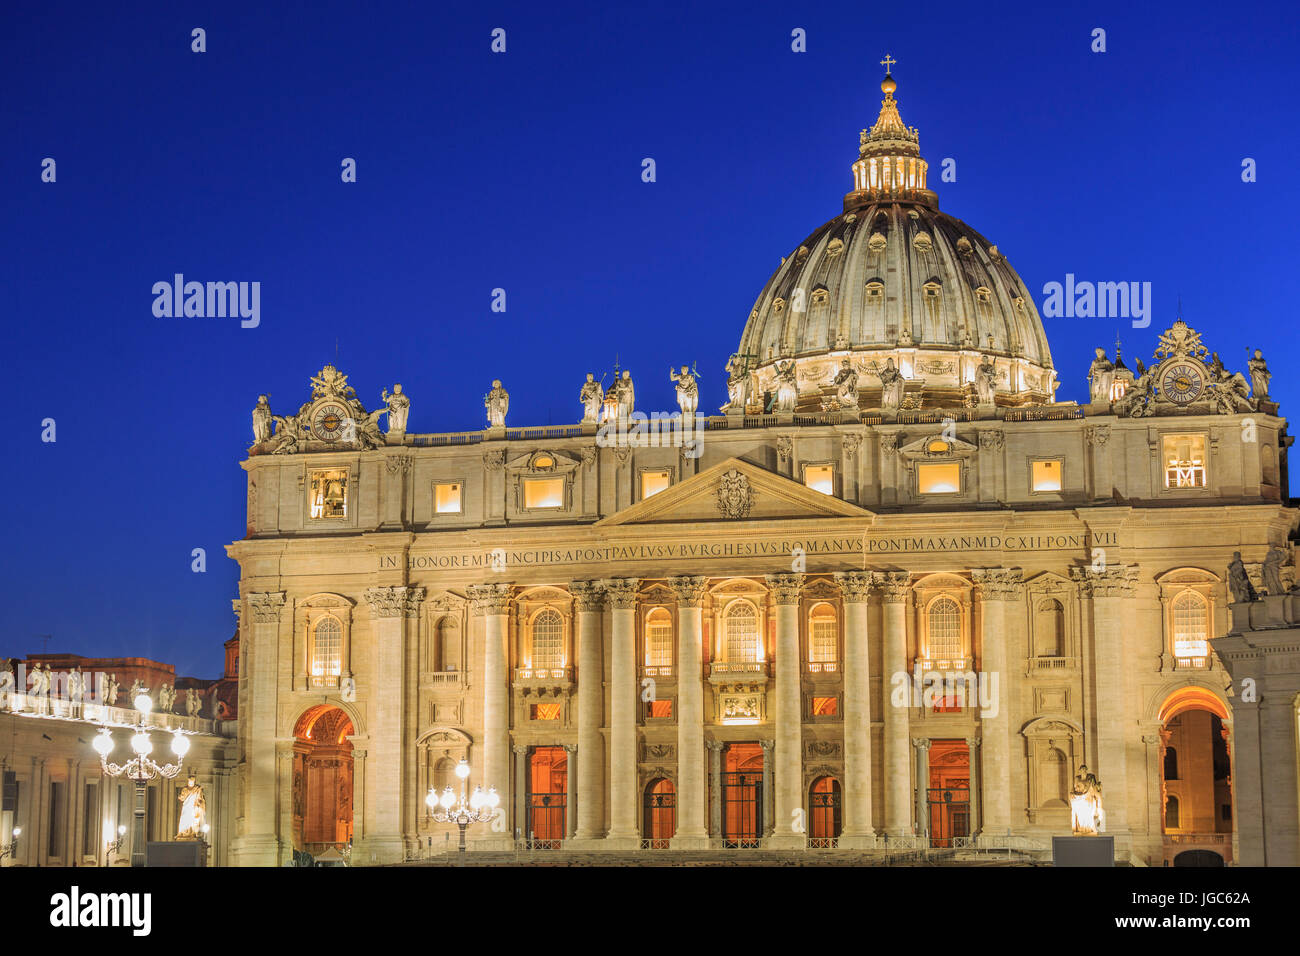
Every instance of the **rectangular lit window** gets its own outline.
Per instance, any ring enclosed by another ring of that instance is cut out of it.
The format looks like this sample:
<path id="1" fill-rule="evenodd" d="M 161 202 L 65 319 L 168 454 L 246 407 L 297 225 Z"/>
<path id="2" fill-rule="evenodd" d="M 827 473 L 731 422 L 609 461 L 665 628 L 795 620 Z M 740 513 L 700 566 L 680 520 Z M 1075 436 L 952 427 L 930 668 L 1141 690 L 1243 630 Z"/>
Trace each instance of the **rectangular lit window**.
<path id="1" fill-rule="evenodd" d="M 672 700 L 658 700 L 648 701 L 647 717 L 659 719 L 670 719 L 672 716 Z"/>
<path id="2" fill-rule="evenodd" d="M 641 472 L 641 498 L 645 499 L 667 489 L 671 482 L 669 470 L 649 470 Z"/>
<path id="3" fill-rule="evenodd" d="M 560 703 L 556 702 L 554 703 L 544 703 L 531 705 L 530 715 L 533 720 L 560 720 Z"/>
<path id="4" fill-rule="evenodd" d="M 1162 455 L 1166 488 L 1200 488 L 1206 486 L 1206 436 L 1202 434 L 1184 434 L 1162 436 Z"/>
<path id="5" fill-rule="evenodd" d="M 456 514 L 462 512 L 462 484 L 458 483 L 440 483 L 435 485 L 435 510 L 437 514 Z"/>
<path id="6" fill-rule="evenodd" d="M 834 494 L 834 470 L 832 465 L 806 465 L 804 469 L 804 483 L 809 489 L 829 495 Z"/>
<path id="7" fill-rule="evenodd" d="M 524 483 L 524 506 L 528 509 L 559 509 L 563 507 L 564 486 L 562 478 L 525 478 Z"/>
<path id="8" fill-rule="evenodd" d="M 312 519 L 346 518 L 347 472 L 341 470 L 314 471 L 310 473 L 309 492 L 309 512 Z"/>
<path id="9" fill-rule="evenodd" d="M 825 697 L 812 697 L 812 712 L 813 716 L 837 716 L 837 697 L 833 696 Z"/>
<path id="10" fill-rule="evenodd" d="M 1058 492 L 1062 490 L 1062 462 L 1058 459 L 1048 459 L 1046 460 L 1036 460 L 1031 462 L 1031 488 L 1033 492 Z"/>
<path id="11" fill-rule="evenodd" d="M 955 461 L 945 463 L 923 463 L 917 465 L 918 493 L 923 494 L 955 494 L 960 492 L 960 465 Z"/>

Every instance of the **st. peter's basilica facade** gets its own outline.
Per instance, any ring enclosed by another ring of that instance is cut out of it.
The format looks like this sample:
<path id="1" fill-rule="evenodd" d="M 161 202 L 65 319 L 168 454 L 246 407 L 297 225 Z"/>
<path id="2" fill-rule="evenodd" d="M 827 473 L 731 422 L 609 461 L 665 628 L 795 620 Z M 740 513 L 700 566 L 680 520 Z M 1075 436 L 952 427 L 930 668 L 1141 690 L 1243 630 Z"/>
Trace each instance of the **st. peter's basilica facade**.
<path id="1" fill-rule="evenodd" d="M 471 786 L 493 787 L 502 799 L 491 820 L 469 828 L 472 851 L 519 847 L 638 854 L 853 850 L 872 855 L 921 847 L 1038 852 L 1071 829 L 1071 794 L 1084 766 L 1103 783 L 1105 826 L 1121 858 L 1158 865 L 1188 851 L 1233 858 L 1231 682 L 1208 642 L 1228 630 L 1230 563 L 1266 591 L 1291 574 L 1288 539 L 1299 517 L 1286 501 L 1286 424 L 1267 395 L 1268 372 L 1258 352 L 1244 375 L 1227 370 L 1195 331 L 1178 320 L 1134 371 L 1098 349 L 1086 404 L 1056 401 L 1056 372 L 1032 294 L 993 243 L 938 208 L 915 130 L 902 124 L 888 75 L 878 122 L 864 133 L 843 212 L 791 249 L 757 298 L 728 367 L 728 405 L 707 415 L 692 370 L 674 373 L 681 414 L 666 422 L 637 410 L 631 376 L 581 387 L 579 424 L 551 427 L 508 426 L 508 390 L 497 382 L 487 397 L 488 428 L 452 434 L 407 431 L 412 400 L 397 387 L 369 411 L 337 368 L 324 368 L 299 412 L 277 416 L 259 400 L 248 458 L 247 536 L 227 548 L 240 567 L 239 800 L 232 863 L 280 864 L 296 849 L 350 848 L 354 863 L 400 862 L 445 846 L 455 827 L 432 820 L 425 795 L 460 789 L 454 770 L 466 758 Z"/>

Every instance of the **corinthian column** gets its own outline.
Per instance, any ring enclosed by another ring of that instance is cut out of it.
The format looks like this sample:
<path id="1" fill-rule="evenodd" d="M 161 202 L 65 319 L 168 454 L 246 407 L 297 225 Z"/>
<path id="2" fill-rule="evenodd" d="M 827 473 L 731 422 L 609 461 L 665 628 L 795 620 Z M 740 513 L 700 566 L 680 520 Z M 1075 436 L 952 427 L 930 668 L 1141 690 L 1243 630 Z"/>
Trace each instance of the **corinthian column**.
<path id="1" fill-rule="evenodd" d="M 480 773 L 483 788 L 495 787 L 501 796 L 502 806 L 510 806 L 511 779 L 509 735 L 509 686 L 507 640 L 511 586 L 505 582 L 470 586 L 466 591 L 471 600 L 472 615 L 484 619 L 484 655 L 483 763 Z M 526 782 L 522 778 L 514 783 L 522 789 Z M 524 827 L 523 820 L 516 820 L 516 826 Z"/>
<path id="2" fill-rule="evenodd" d="M 981 591 L 983 608 L 981 671 L 988 675 L 988 687 L 996 692 L 986 710 L 981 709 L 983 745 L 981 782 L 984 788 L 981 803 L 983 810 L 982 840 L 994 843 L 1007 837 L 1011 823 L 1011 758 L 1010 719 L 1006 686 L 1009 680 L 1008 644 L 1011 625 L 1008 612 L 1015 613 L 1009 602 L 1019 602 L 1023 592 L 1022 571 L 1008 569 L 980 569 L 971 573 Z"/>
<path id="3" fill-rule="evenodd" d="M 249 674 L 247 706 L 241 713 L 239 732 L 247 756 L 243 783 L 244 819 L 232 851 L 234 862 L 241 866 L 278 866 L 281 839 L 289 841 L 292 834 L 278 834 L 276 816 L 276 720 L 279 660 L 279 623 L 286 596 L 284 591 L 252 593 L 247 596 L 251 615 L 242 619 L 244 666 Z"/>
<path id="4" fill-rule="evenodd" d="M 610 830 L 605 842 L 608 848 L 621 850 L 634 849 L 640 845 L 637 818 L 637 753 L 636 722 L 637 686 L 635 662 L 635 617 L 637 578 L 610 579 L 605 582 L 605 595 L 612 613 L 610 750 L 611 756 L 610 795 Z"/>
<path id="5" fill-rule="evenodd" d="M 910 693 L 900 705 L 887 693 L 885 698 L 891 701 L 884 714 L 885 826 L 889 837 L 913 836 L 911 797 L 909 719 Z M 883 675 L 888 686 L 898 674 L 907 675 L 905 609 L 908 592 L 909 574 L 905 572 L 877 572 L 874 579 L 880 590 L 883 606 L 884 629 L 883 638 Z"/>
<path id="6" fill-rule="evenodd" d="M 791 825 L 802 808 L 802 755 L 801 658 L 799 644 L 799 602 L 804 576 L 800 574 L 777 574 L 766 576 L 776 610 L 776 640 L 775 721 L 776 725 L 775 782 L 775 808 L 773 836 L 769 845 L 780 848 L 806 847 L 806 832 L 796 832 Z"/>
<path id="7" fill-rule="evenodd" d="M 425 588 L 395 586 L 368 589 L 365 596 L 370 608 L 374 641 L 374 679 L 369 691 L 371 721 L 370 734 L 370 768 L 367 784 L 370 788 L 366 805 L 368 817 L 361 860 L 377 863 L 401 862 L 404 857 L 402 817 L 402 764 L 408 728 L 403 676 L 405 621 L 416 619 L 425 596 Z"/>
<path id="8" fill-rule="evenodd" d="M 702 607 L 707 587 L 707 577 L 677 577 L 668 581 L 677 598 L 679 646 L 677 659 L 678 671 L 678 765 L 677 830 L 669 846 L 674 849 L 703 849 L 708 847 L 705 812 L 706 787 L 704 759 L 702 659 Z"/>
<path id="9" fill-rule="evenodd" d="M 576 811 L 577 829 L 574 835 L 576 841 L 596 839 L 603 829 L 604 815 L 603 785 L 604 749 L 600 731 L 604 706 L 601 637 L 601 616 L 604 604 L 604 591 L 597 582 L 572 582 L 569 589 L 576 602 L 578 641 L 578 722 Z M 572 762 L 569 777 L 573 779 Z"/>
<path id="10" fill-rule="evenodd" d="M 1092 598 L 1093 612 L 1093 668 L 1096 692 L 1096 723 L 1098 766 L 1090 769 L 1101 780 L 1104 790 L 1103 804 L 1107 834 L 1117 836 L 1117 844 L 1128 839 L 1128 763 L 1125 734 L 1128 728 L 1124 661 L 1124 634 L 1131 621 L 1131 600 L 1136 588 L 1137 567 L 1133 565 L 1109 565 L 1101 568 L 1087 567 L 1071 568 L 1071 575 Z"/>
<path id="11" fill-rule="evenodd" d="M 840 572 L 835 576 L 843 596 L 845 615 L 844 629 L 845 641 L 843 683 L 844 689 L 844 778 L 842 791 L 844 796 L 844 824 L 839 846 L 848 849 L 872 848 L 876 844 L 872 817 L 870 669 L 867 618 L 867 604 L 871 582 L 869 572 Z"/>

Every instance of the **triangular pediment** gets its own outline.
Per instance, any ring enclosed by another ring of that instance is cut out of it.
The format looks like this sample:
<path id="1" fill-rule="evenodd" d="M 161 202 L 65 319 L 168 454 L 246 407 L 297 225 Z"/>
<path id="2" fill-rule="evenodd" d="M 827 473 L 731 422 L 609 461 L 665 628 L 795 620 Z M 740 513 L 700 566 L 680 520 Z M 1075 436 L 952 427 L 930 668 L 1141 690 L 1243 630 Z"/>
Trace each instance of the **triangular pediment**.
<path id="1" fill-rule="evenodd" d="M 839 518 L 874 519 L 874 513 L 838 498 L 807 488 L 801 483 L 735 458 L 731 458 L 597 522 L 596 527 L 638 524 Z"/>

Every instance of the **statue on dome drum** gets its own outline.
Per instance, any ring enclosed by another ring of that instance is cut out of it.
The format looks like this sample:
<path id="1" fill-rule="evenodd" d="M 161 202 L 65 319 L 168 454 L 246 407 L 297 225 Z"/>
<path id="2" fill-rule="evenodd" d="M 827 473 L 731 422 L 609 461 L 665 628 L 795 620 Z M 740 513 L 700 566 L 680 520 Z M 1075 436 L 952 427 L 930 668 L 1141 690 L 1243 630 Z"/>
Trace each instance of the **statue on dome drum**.
<path id="1" fill-rule="evenodd" d="M 258 401 L 252 412 L 252 420 L 254 439 L 254 445 L 259 444 L 270 439 L 272 427 L 272 415 L 267 394 L 259 395 Z"/>
<path id="2" fill-rule="evenodd" d="M 407 424 L 410 403 L 408 396 L 403 393 L 401 383 L 396 383 L 392 395 L 385 388 L 381 393 L 381 400 L 387 405 L 388 425 L 387 433 L 400 435 L 405 433 Z"/>
<path id="3" fill-rule="evenodd" d="M 892 356 L 887 358 L 885 366 L 876 373 L 880 380 L 882 388 L 881 397 L 881 408 L 886 411 L 897 411 L 902 405 L 905 381 L 900 370 L 896 366 Z"/>
<path id="4" fill-rule="evenodd" d="M 988 355 L 983 355 L 981 365 L 976 369 L 975 383 L 978 405 L 994 405 L 997 374 L 994 364 Z"/>
<path id="5" fill-rule="evenodd" d="M 727 374 L 728 404 L 720 410 L 727 411 L 734 411 L 743 412 L 749 400 L 751 385 L 751 375 L 748 364 L 748 360 L 751 356 L 735 353 L 728 360 L 725 367 Z"/>
<path id="6" fill-rule="evenodd" d="M 1250 580 L 1239 551 L 1235 551 L 1228 568 L 1228 583 L 1233 602 L 1237 604 L 1251 602 L 1257 600 L 1258 596 L 1253 585 Z"/>
<path id="7" fill-rule="evenodd" d="M 775 410 L 779 413 L 794 413 L 796 406 L 798 393 L 796 367 L 793 360 L 788 360 L 783 363 L 778 361 L 775 367 L 776 381 L 776 397 Z"/>
<path id="8" fill-rule="evenodd" d="M 582 424 L 594 424 L 600 422 L 601 407 L 605 398 L 605 394 L 602 384 L 595 381 L 593 373 L 587 373 L 586 382 L 582 385 L 579 396 L 579 400 L 584 407 Z"/>
<path id="9" fill-rule="evenodd" d="M 697 376 L 684 364 L 680 369 L 680 374 L 676 372 L 670 367 L 670 381 L 675 383 L 677 403 L 683 418 L 695 416 L 698 406 L 698 389 Z"/>
<path id="10" fill-rule="evenodd" d="M 1111 391 L 1114 378 L 1115 366 L 1108 358 L 1103 348 L 1097 347 L 1095 351 L 1095 357 L 1089 369 L 1090 399 L 1092 404 L 1108 404 L 1111 400 Z"/>
<path id="11" fill-rule="evenodd" d="M 504 427 L 509 405 L 509 397 L 500 380 L 494 380 L 490 392 L 485 395 L 484 402 L 487 413 L 489 427 L 496 428 Z"/>
<path id="12" fill-rule="evenodd" d="M 1102 787 L 1099 779 L 1082 764 L 1075 778 L 1071 796 L 1071 832 L 1076 835 L 1096 835 L 1105 831 L 1104 812 L 1102 804 Z"/>
<path id="13" fill-rule="evenodd" d="M 1254 397 L 1257 402 L 1262 399 L 1268 399 L 1268 391 L 1271 374 L 1262 355 L 1261 349 L 1254 349 L 1253 357 L 1248 360 L 1248 368 Z"/>
<path id="14" fill-rule="evenodd" d="M 836 400 L 841 408 L 857 409 L 859 405 L 858 387 L 859 375 L 849 358 L 844 358 L 839 369 L 832 382 L 836 390 Z"/>

